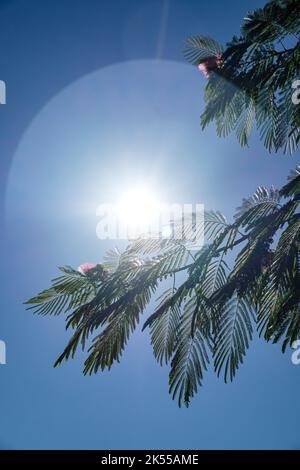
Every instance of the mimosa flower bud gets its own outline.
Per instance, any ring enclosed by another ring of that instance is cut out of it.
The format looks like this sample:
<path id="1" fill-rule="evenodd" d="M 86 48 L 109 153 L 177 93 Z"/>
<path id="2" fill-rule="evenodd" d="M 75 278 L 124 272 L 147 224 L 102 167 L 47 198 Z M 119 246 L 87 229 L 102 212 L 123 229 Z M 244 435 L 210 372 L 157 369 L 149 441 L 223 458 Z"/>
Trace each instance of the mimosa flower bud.
<path id="1" fill-rule="evenodd" d="M 86 275 L 88 272 L 96 267 L 96 264 L 90 263 L 82 263 L 78 268 L 78 270 L 81 274 Z"/>
<path id="2" fill-rule="evenodd" d="M 208 57 L 198 65 L 198 69 L 203 73 L 206 78 L 209 78 L 210 74 L 210 72 L 221 66 L 223 62 L 222 56 L 220 55 L 216 55 L 218 56 L 214 56 Z"/>

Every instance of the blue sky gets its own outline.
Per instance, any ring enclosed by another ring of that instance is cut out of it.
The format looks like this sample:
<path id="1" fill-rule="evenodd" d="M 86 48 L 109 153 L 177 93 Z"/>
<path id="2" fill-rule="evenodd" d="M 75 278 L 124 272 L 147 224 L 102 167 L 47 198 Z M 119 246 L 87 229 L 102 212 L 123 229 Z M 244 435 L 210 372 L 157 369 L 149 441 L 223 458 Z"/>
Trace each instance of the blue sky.
<path id="1" fill-rule="evenodd" d="M 299 156 L 269 155 L 255 136 L 249 148 L 241 150 L 235 139 L 218 140 L 212 127 L 202 133 L 199 124 L 205 80 L 196 69 L 184 63 L 182 53 L 184 38 L 194 34 L 209 34 L 223 43 L 238 31 L 241 19 L 247 10 L 264 3 L 257 1 L 228 1 L 224 12 L 224 1 L 201 2 L 192 0 L 148 1 L 62 1 L 47 2 L 13 0 L 0 2 L 2 59 L 1 78 L 7 82 L 7 105 L 0 107 L 1 195 L 2 252 L 0 338 L 7 343 L 7 365 L 0 367 L 0 448 L 21 449 L 75 448 L 90 449 L 156 449 L 299 448 L 298 421 L 300 417 L 298 394 L 300 368 L 292 365 L 289 351 L 283 356 L 279 347 L 255 339 L 233 384 L 225 385 L 210 371 L 206 374 L 204 385 L 188 409 L 178 409 L 168 394 L 168 370 L 157 365 L 152 354 L 147 332 L 137 331 L 131 340 L 121 362 L 109 372 L 88 378 L 82 375 L 83 354 L 54 370 L 52 364 L 70 336 L 64 331 L 64 318 L 37 317 L 25 311 L 22 302 L 46 286 L 57 273 L 57 266 L 99 260 L 112 242 L 100 242 L 95 235 L 96 224 L 95 207 L 100 203 L 110 201 L 136 182 L 150 184 L 162 199 L 204 203 L 207 208 L 219 209 L 230 218 L 243 197 L 251 194 L 259 184 L 281 186 L 289 172 L 299 161 Z M 151 303 L 144 317 L 154 309 Z"/>

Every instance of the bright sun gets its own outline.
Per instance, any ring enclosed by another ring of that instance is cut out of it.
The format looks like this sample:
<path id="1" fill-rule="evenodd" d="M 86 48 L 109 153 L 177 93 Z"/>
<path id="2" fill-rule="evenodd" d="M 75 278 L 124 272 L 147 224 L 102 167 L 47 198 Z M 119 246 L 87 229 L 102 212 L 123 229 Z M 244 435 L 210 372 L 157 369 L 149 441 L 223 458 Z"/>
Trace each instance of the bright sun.
<path id="1" fill-rule="evenodd" d="M 118 215 L 123 223 L 127 225 L 130 230 L 147 231 L 149 227 L 154 221 L 159 211 L 159 203 L 151 191 L 144 187 L 139 186 L 131 189 L 123 194 L 117 205 L 118 209 Z"/>

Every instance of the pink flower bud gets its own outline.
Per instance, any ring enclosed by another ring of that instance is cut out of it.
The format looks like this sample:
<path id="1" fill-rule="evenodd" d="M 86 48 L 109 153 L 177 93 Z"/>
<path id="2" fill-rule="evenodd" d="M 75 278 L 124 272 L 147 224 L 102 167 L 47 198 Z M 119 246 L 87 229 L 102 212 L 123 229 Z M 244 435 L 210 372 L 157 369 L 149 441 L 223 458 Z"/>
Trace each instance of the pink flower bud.
<path id="1" fill-rule="evenodd" d="M 208 57 L 198 65 L 198 69 L 203 73 L 206 78 L 209 78 L 210 74 L 211 71 L 221 66 L 223 62 L 222 56 L 220 55 L 216 55 L 218 56 L 214 56 Z"/>
<path id="2" fill-rule="evenodd" d="M 96 264 L 90 263 L 83 263 L 78 267 L 78 271 L 82 274 L 87 274 L 88 272 L 96 267 Z"/>
<path id="3" fill-rule="evenodd" d="M 208 78 L 209 76 L 209 72 L 208 70 L 205 62 L 198 64 L 198 69 L 202 72 L 205 77 Z"/>

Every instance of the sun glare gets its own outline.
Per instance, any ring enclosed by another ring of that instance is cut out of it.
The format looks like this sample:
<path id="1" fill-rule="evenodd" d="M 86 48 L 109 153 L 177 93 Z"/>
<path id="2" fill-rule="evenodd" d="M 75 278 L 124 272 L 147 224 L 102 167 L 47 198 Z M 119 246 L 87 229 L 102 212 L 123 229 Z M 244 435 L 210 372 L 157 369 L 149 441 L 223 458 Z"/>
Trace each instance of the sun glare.
<path id="1" fill-rule="evenodd" d="M 118 208 L 118 215 L 123 223 L 133 230 L 138 229 L 147 231 L 149 227 L 156 219 L 159 209 L 159 203 L 151 191 L 146 188 L 140 187 L 133 188 L 123 194 L 117 206 Z"/>

